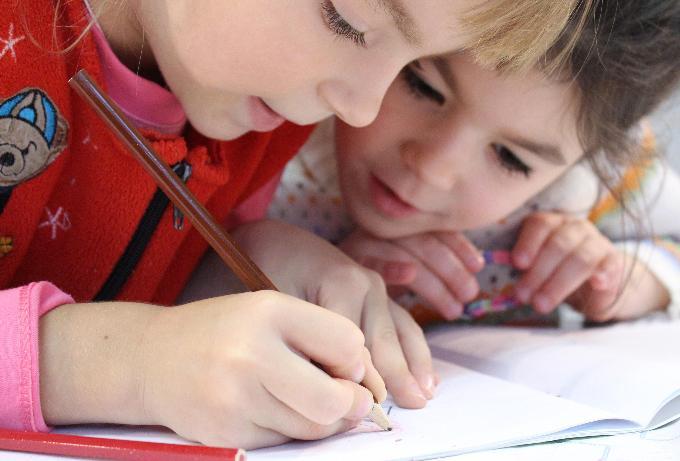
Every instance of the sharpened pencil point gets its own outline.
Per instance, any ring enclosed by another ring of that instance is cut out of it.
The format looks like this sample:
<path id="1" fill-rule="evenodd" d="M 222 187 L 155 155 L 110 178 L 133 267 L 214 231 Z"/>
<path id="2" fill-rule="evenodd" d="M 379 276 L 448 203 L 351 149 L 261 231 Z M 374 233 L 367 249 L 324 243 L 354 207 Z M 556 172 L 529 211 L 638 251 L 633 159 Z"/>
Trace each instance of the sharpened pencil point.
<path id="1" fill-rule="evenodd" d="M 379 403 L 374 403 L 369 414 L 369 418 L 383 430 L 386 431 L 392 431 L 392 426 L 387 415 L 385 413 L 382 407 Z"/>

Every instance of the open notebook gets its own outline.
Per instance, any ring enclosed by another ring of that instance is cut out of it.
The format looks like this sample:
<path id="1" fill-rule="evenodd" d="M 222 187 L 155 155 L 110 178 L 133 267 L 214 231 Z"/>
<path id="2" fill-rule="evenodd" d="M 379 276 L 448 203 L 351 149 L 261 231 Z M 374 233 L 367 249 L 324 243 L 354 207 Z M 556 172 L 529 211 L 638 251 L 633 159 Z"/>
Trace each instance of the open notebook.
<path id="1" fill-rule="evenodd" d="M 576 437 L 622 433 L 655 428 L 680 417 L 680 322 L 616 326 L 569 332 L 541 329 L 490 328 L 441 328 L 427 334 L 442 379 L 436 398 L 423 410 L 405 410 L 386 403 L 395 430 L 383 433 L 369 421 L 350 432 L 316 442 L 294 442 L 282 446 L 248 452 L 248 460 L 314 459 L 319 460 L 376 459 L 387 460 L 430 459 L 481 450 Z M 59 431 L 89 435 L 183 443 L 173 435 L 151 430 L 85 426 L 78 428 L 64 428 Z"/>
<path id="2" fill-rule="evenodd" d="M 441 328 L 427 334 L 442 379 L 436 398 L 423 410 L 404 410 L 390 405 L 390 417 L 397 428 L 391 432 L 379 432 L 369 423 L 363 424 L 352 432 L 318 442 L 296 442 L 279 447 L 249 452 L 249 460 L 308 458 L 318 460 L 376 459 L 430 459 L 486 449 L 576 437 L 612 434 L 656 428 L 680 417 L 680 323 L 625 325 L 570 332 L 540 329 L 482 328 Z"/>

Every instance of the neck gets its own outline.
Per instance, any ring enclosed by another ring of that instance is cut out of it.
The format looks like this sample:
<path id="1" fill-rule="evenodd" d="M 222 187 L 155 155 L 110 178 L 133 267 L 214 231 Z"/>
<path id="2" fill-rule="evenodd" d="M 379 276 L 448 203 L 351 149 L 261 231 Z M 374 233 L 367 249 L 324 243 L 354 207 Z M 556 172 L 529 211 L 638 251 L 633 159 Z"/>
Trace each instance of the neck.
<path id="1" fill-rule="evenodd" d="M 144 29 L 137 16 L 132 1 L 106 0 L 87 0 L 95 17 L 111 48 L 122 63 L 132 71 L 141 76 L 157 82 L 163 82 L 157 66 L 151 49 L 145 38 Z"/>

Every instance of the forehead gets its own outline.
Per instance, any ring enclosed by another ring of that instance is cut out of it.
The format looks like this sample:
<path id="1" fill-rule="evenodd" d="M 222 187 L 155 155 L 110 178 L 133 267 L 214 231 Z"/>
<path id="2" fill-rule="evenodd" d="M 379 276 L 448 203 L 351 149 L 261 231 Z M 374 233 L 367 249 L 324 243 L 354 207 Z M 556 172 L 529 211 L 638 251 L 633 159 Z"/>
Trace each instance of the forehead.
<path id="1" fill-rule="evenodd" d="M 411 44 L 418 56 L 441 54 L 459 50 L 467 45 L 471 38 L 464 25 L 464 19 L 470 12 L 488 0 L 355 0 L 371 4 L 375 8 L 385 10 L 392 19 L 397 29 L 401 29 L 402 34 L 407 42 Z"/>

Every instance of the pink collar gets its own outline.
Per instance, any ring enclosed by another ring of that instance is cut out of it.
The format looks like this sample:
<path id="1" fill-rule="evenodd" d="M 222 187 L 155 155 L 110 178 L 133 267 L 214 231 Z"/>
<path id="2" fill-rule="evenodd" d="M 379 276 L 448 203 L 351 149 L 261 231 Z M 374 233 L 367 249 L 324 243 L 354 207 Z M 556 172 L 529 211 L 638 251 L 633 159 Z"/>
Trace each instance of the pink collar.
<path id="1" fill-rule="evenodd" d="M 182 132 L 187 121 L 186 115 L 178 99 L 167 89 L 151 81 L 137 75 L 124 65 L 120 61 L 111 48 L 104 34 L 96 23 L 92 28 L 93 35 L 100 55 L 101 63 L 105 76 L 109 95 L 118 103 L 126 115 L 140 128 L 151 129 L 166 134 L 178 135 Z"/>

